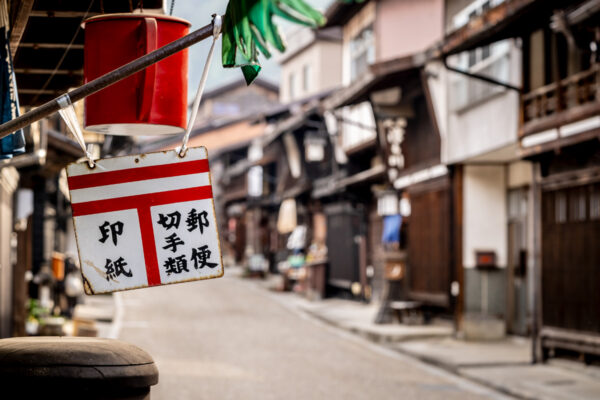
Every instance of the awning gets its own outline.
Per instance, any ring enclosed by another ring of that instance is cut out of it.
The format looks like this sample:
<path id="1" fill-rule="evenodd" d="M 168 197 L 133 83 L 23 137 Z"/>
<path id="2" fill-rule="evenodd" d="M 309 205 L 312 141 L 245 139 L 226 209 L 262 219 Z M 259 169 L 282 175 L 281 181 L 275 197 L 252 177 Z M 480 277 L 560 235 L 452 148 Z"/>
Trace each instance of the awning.
<path id="1" fill-rule="evenodd" d="M 347 177 L 339 179 L 332 177 L 326 181 L 325 185 L 316 185 L 311 194 L 311 197 L 316 198 L 320 198 L 330 196 L 344 191 L 347 187 L 379 179 L 385 176 L 386 169 L 384 164 L 379 164 L 368 169 Z"/>
<path id="2" fill-rule="evenodd" d="M 327 90 L 283 106 L 283 108 L 289 110 L 290 116 L 270 125 L 271 126 L 270 131 L 266 136 L 265 141 L 266 144 L 271 143 L 284 133 L 287 132 L 293 131 L 303 126 L 308 117 L 316 113 L 320 112 L 323 99 L 337 91 L 334 89 L 329 89 Z M 283 115 L 282 109 L 277 109 L 276 113 Z"/>
<path id="3" fill-rule="evenodd" d="M 505 0 L 504 2 L 482 14 L 471 19 L 468 24 L 448 34 L 438 46 L 435 55 L 443 57 L 469 50 L 505 39 L 519 37 L 545 26 L 549 25 L 551 16 L 555 9 L 567 6 L 574 2 L 563 0 Z"/>
<path id="4" fill-rule="evenodd" d="M 367 2 L 354 2 L 334 1 L 325 12 L 325 15 L 327 19 L 326 25 L 322 29 L 335 26 L 343 26 L 367 4 Z"/>
<path id="5" fill-rule="evenodd" d="M 341 107 L 356 104 L 368 100 L 370 93 L 381 90 L 387 89 L 395 83 L 401 83 L 404 79 L 417 77 L 418 69 L 423 66 L 427 58 L 426 53 L 416 53 L 416 54 L 394 59 L 371 65 L 369 71 L 356 80 L 350 85 L 334 93 L 323 101 L 323 107 L 328 110 L 336 109 Z"/>

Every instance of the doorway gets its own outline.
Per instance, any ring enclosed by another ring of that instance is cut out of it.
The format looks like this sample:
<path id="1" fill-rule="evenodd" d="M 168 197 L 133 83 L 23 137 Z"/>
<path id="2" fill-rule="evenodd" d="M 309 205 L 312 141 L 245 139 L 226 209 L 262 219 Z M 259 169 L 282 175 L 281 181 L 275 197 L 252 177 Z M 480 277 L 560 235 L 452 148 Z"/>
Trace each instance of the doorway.
<path id="1" fill-rule="evenodd" d="M 507 292 L 507 310 L 506 315 L 507 331 L 512 334 L 525 336 L 530 335 L 528 297 L 527 272 L 528 248 L 527 244 L 528 234 L 528 225 L 529 193 L 527 187 L 508 190 L 508 239 Z"/>

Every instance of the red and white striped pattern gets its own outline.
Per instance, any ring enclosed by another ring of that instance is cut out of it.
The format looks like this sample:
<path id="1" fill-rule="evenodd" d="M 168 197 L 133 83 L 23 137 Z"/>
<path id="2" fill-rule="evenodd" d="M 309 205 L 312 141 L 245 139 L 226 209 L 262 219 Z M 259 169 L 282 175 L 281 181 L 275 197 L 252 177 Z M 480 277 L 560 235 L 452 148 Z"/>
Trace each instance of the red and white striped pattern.
<path id="1" fill-rule="evenodd" d="M 212 190 L 210 184 L 209 168 L 206 149 L 202 147 L 188 149 L 185 158 L 180 158 L 176 151 L 152 153 L 141 156 L 129 156 L 100 160 L 96 168 L 90 169 L 86 163 L 72 164 L 68 167 L 68 181 L 71 199 L 71 204 L 76 230 L 79 230 L 78 221 L 83 217 L 98 214 L 132 210 L 137 212 L 147 278 L 147 286 L 161 285 L 161 279 L 150 207 L 208 199 L 212 199 Z M 93 237 L 84 238 L 78 233 L 77 239 L 81 254 L 81 240 L 98 240 L 91 231 Z M 82 258 L 82 269 L 85 262 Z"/>

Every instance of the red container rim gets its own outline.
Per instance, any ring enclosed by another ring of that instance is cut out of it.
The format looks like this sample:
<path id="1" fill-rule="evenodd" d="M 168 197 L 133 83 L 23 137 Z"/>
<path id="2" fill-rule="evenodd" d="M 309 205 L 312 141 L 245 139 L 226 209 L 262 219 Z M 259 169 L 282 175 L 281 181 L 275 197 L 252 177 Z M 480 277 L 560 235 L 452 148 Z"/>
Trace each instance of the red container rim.
<path id="1" fill-rule="evenodd" d="M 114 20 L 133 19 L 154 18 L 158 20 L 163 20 L 171 22 L 181 23 L 187 25 L 188 27 L 192 25 L 190 22 L 182 18 L 159 14 L 143 14 L 121 13 L 115 13 L 111 14 L 107 14 L 97 15 L 87 19 L 81 24 L 85 29 L 85 24 L 93 22 L 103 21 L 110 20 Z"/>

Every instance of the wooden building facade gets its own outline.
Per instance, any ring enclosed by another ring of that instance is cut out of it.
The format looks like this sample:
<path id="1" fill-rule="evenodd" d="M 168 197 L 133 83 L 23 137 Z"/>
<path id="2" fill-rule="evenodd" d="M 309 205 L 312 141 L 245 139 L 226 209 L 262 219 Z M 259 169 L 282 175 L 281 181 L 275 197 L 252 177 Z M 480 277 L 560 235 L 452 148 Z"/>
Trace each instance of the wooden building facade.
<path id="1" fill-rule="evenodd" d="M 507 38 L 519 38 L 522 44 L 522 86 L 520 90 L 519 156 L 533 164 L 531 197 L 534 221 L 531 232 L 534 246 L 532 302 L 534 306 L 533 322 L 534 354 L 541 359 L 565 353 L 586 357 L 600 354 L 600 301 L 598 288 L 600 265 L 598 238 L 600 197 L 598 193 L 600 177 L 599 145 L 600 133 L 600 68 L 600 4 L 595 1 L 529 1 L 507 0 L 477 17 L 473 22 L 446 38 L 439 50 L 446 55 L 486 45 Z"/>

